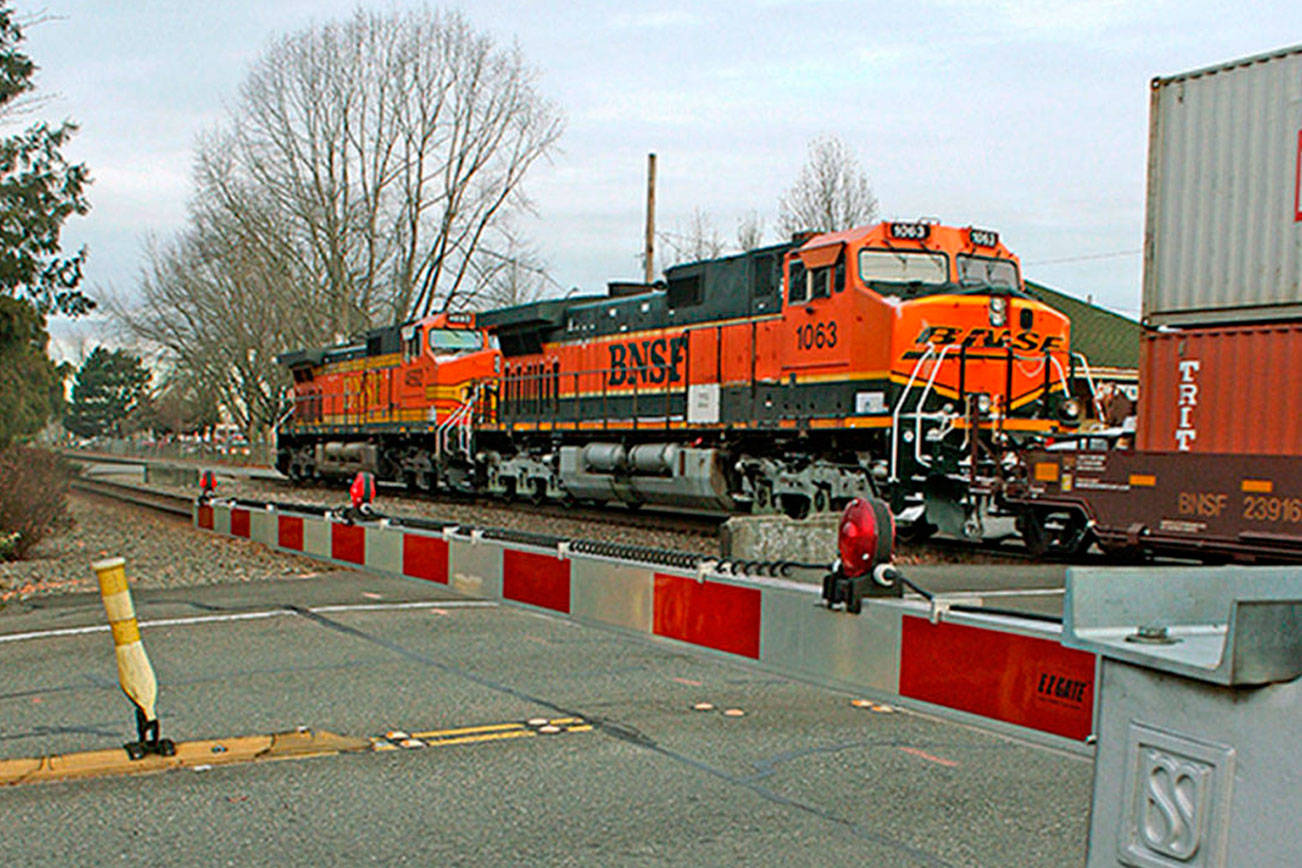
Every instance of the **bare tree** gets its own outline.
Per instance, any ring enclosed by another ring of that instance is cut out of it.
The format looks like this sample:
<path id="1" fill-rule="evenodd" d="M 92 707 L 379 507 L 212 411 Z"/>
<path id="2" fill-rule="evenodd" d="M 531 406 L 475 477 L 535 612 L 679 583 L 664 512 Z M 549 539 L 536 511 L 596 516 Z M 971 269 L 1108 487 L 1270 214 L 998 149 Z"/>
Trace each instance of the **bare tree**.
<path id="1" fill-rule="evenodd" d="M 538 300 L 547 294 L 548 286 L 557 284 L 548 274 L 538 251 L 532 246 L 508 232 L 506 236 L 506 246 L 500 251 L 484 248 L 479 267 L 481 271 L 475 279 L 485 287 L 472 298 L 467 299 L 467 307 L 483 310 L 519 305 Z"/>
<path id="2" fill-rule="evenodd" d="M 662 234 L 663 239 L 678 261 L 695 261 L 717 257 L 723 254 L 725 246 L 718 229 L 709 214 L 698 207 L 694 209 L 691 216 L 685 224 L 679 224 L 677 231 Z"/>
<path id="3" fill-rule="evenodd" d="M 807 160 L 793 185 L 781 198 L 779 204 L 779 228 L 787 234 L 808 230 L 828 232 L 846 229 L 873 222 L 878 214 L 878 202 L 856 157 L 840 139 L 834 136 L 824 136 L 809 143 Z"/>
<path id="4" fill-rule="evenodd" d="M 287 374 L 275 361 L 276 354 L 302 344 L 295 339 L 296 318 L 292 301 L 263 281 L 264 267 L 244 249 L 238 252 L 210 245 L 207 239 L 192 231 L 169 243 L 150 242 L 139 284 L 140 298 L 130 307 L 111 299 L 108 307 L 133 337 L 155 350 L 182 375 L 191 378 L 212 394 L 251 440 L 261 440 L 278 416 Z"/>
<path id="5" fill-rule="evenodd" d="M 149 246 L 136 309 L 114 306 L 130 333 L 206 383 L 252 438 L 274 420 L 285 375 L 273 362 L 277 352 L 355 335 L 375 325 L 399 322 L 435 310 L 474 307 L 475 297 L 502 280 L 502 261 L 529 260 L 512 252 L 520 245 L 509 218 L 529 206 L 521 182 L 532 165 L 551 152 L 564 126 L 559 111 L 536 91 L 534 74 L 516 46 L 504 47 L 472 29 L 462 15 L 422 10 L 379 13 L 360 10 L 345 21 L 315 27 L 277 40 L 252 67 L 224 124 L 198 143 L 189 225 L 175 240 Z"/>
<path id="6" fill-rule="evenodd" d="M 278 41 L 256 64 L 242 88 L 229 130 L 212 159 L 229 159 L 235 182 L 256 187 L 286 223 L 306 265 L 319 274 L 336 316 L 346 320 L 350 308 L 368 319 L 387 317 L 391 321 L 456 304 L 458 297 L 478 292 L 476 255 L 497 242 L 500 223 L 511 211 L 528 206 L 520 183 L 531 165 L 551 151 L 563 128 L 560 113 L 534 89 L 535 74 L 516 47 L 504 48 L 473 30 L 461 15 L 420 10 L 385 14 L 358 10 L 349 21 L 306 30 Z"/>
<path id="7" fill-rule="evenodd" d="M 746 251 L 758 248 L 762 245 L 765 227 L 763 217 L 755 210 L 751 210 L 739 221 L 737 229 L 737 244 L 740 250 Z"/>

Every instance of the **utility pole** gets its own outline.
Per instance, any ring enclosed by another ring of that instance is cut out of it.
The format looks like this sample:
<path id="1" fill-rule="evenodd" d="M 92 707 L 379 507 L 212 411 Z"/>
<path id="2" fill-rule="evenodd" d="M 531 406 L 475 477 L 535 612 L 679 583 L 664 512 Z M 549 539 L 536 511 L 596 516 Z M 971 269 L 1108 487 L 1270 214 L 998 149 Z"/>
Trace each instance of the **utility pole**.
<path id="1" fill-rule="evenodd" d="M 647 192 L 644 261 L 644 280 L 645 284 L 652 284 L 654 277 L 654 248 L 656 155 L 652 152 L 648 157 Z"/>

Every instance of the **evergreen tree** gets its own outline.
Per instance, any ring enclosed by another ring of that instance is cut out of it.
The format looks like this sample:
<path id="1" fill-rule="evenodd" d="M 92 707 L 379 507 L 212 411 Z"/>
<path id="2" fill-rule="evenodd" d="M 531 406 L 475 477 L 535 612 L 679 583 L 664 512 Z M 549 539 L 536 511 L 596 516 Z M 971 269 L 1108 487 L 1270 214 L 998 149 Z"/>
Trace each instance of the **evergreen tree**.
<path id="1" fill-rule="evenodd" d="M 42 121 L 33 124 L 20 133 L 0 139 L 0 294 L 29 298 L 43 315 L 54 311 L 74 316 L 94 308 L 94 302 L 78 291 L 86 249 L 68 257 L 60 256 L 60 233 L 68 216 L 86 214 L 90 208 L 83 191 L 91 181 L 84 165 L 69 165 L 59 151 L 77 128 L 69 121 L 54 126 Z M 0 0 L 0 121 L 22 112 L 26 96 L 34 90 L 35 63 L 18 48 L 24 37 L 11 8 Z"/>
<path id="2" fill-rule="evenodd" d="M 62 402 L 62 376 L 47 354 L 48 337 L 44 320 L 28 302 L 0 295 L 0 409 L 0 448 L 8 446 L 15 438 L 29 436 L 41 430 L 50 416 L 56 413 Z"/>
<path id="3" fill-rule="evenodd" d="M 78 372 L 63 426 L 83 438 L 121 432 L 121 424 L 136 407 L 144 395 L 151 376 L 138 357 L 124 350 L 106 350 L 103 346 L 95 348 Z"/>

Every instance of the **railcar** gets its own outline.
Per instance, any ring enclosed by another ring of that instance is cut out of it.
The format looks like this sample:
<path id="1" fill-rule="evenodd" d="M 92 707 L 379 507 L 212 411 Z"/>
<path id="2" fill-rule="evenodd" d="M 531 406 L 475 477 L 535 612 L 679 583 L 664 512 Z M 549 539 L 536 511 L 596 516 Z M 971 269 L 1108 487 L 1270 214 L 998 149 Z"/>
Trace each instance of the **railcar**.
<path id="1" fill-rule="evenodd" d="M 1067 388 L 1074 368 L 1067 317 L 1024 294 L 1018 261 L 993 231 L 925 222 L 886 222 L 668 268 L 663 284 L 611 284 L 609 295 L 547 301 L 374 332 L 356 345 L 282 356 L 295 375 L 295 412 L 279 434 L 282 470 L 300 476 L 368 469 L 418 488 L 444 487 L 511 497 L 549 498 L 797 515 L 837 508 L 856 496 L 877 493 L 914 526 L 980 536 L 1010 452 L 1037 441 L 1080 413 Z M 451 356 L 399 352 L 417 330 L 459 328 L 471 339 Z M 334 395 L 335 416 L 312 411 L 317 387 Z M 414 369 L 422 370 L 421 389 L 400 387 Z"/>

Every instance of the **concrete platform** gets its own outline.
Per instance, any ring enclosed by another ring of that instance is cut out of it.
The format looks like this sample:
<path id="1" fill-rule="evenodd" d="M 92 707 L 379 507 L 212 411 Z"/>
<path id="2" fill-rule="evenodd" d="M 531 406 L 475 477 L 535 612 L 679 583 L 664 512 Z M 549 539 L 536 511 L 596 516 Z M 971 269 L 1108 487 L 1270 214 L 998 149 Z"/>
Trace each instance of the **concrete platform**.
<path id="1" fill-rule="evenodd" d="M 669 643 L 584 626 L 534 609 L 461 598 L 434 584 L 341 571 L 307 580 L 136 594 L 144 641 L 158 671 L 164 735 L 188 740 L 285 731 L 302 725 L 350 736 L 496 725 L 541 716 L 583 718 L 593 730 L 554 738 L 514 738 L 454 745 L 2 789 L 8 864 L 108 861 L 310 863 L 385 860 L 473 864 L 525 860 L 535 863 L 761 863 L 923 865 L 1068 865 L 1082 862 L 1092 766 L 1089 759 L 906 711 L 881 712 L 851 704 L 854 698 Z M 117 686 L 111 645 L 97 596 L 37 600 L 0 614 L 0 652 L 8 676 L 0 694 L 0 759 L 118 746 L 130 733 L 130 711 Z"/>

